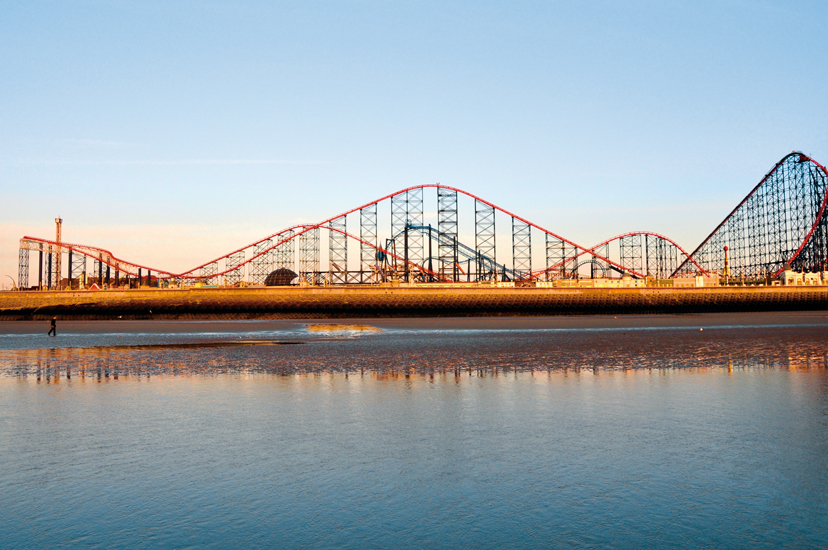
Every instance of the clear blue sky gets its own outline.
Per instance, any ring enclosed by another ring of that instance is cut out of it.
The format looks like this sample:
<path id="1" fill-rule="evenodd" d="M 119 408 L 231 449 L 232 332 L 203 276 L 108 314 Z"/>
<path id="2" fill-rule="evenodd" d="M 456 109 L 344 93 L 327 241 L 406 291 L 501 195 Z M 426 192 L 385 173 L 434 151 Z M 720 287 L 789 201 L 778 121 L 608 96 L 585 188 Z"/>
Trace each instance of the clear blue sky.
<path id="1" fill-rule="evenodd" d="M 100 245 L 132 260 L 170 269 L 186 268 L 298 221 L 319 220 L 405 186 L 436 181 L 469 190 L 586 246 L 633 228 L 658 231 L 693 249 L 779 158 L 797 148 L 828 164 L 828 2 L 719 1 L 587 2 L 337 2 L 5 1 L 0 18 L 0 276 L 16 274 L 17 239 L 24 234 L 52 236 L 54 216 L 64 217 L 66 240 Z"/>

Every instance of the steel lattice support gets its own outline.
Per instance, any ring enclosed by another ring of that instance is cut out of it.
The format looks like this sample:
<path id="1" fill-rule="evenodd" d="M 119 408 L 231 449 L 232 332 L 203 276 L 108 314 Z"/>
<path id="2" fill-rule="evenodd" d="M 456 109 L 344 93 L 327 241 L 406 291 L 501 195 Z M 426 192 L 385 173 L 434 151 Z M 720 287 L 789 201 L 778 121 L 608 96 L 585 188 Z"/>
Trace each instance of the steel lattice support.
<path id="1" fill-rule="evenodd" d="M 245 254 L 244 250 L 242 250 L 226 256 L 226 270 L 231 270 L 224 274 L 225 280 L 225 284 L 230 286 L 238 284 L 244 277 L 244 265 Z"/>
<path id="2" fill-rule="evenodd" d="M 205 265 L 200 268 L 199 279 L 202 282 L 206 284 L 214 284 L 215 282 L 216 275 L 218 272 L 218 262 L 217 261 Z"/>
<path id="3" fill-rule="evenodd" d="M 284 268 L 293 271 L 296 269 L 295 247 L 295 239 L 293 239 L 294 231 L 290 230 L 276 237 L 280 240 L 286 240 L 282 244 L 278 245 L 275 250 L 275 269 Z"/>
<path id="4" fill-rule="evenodd" d="M 594 257 L 590 263 L 590 278 L 604 277 L 608 275 L 609 266 L 606 262 L 598 258 Z M 596 247 L 593 249 L 595 253 L 606 258 L 609 256 L 609 243 Z"/>
<path id="5" fill-rule="evenodd" d="M 421 226 L 424 224 L 423 201 L 423 189 L 420 188 L 407 191 L 408 199 L 408 226 Z M 425 244 L 424 235 L 419 232 L 412 232 L 408 235 L 407 260 L 421 267 L 425 258 Z"/>
<path id="6" fill-rule="evenodd" d="M 320 269 L 320 232 L 318 226 L 299 235 L 299 263 L 300 275 L 310 284 L 316 284 L 316 277 L 319 273 Z"/>
<path id="7" fill-rule="evenodd" d="M 69 263 L 70 275 L 70 282 L 71 288 L 81 288 L 86 274 L 86 255 L 78 253 L 73 255 L 70 251 L 70 259 Z M 77 279 L 76 283 L 71 282 L 73 279 Z"/>
<path id="8" fill-rule="evenodd" d="M 348 238 L 346 234 L 347 230 L 347 216 L 342 216 L 330 222 L 330 227 L 339 231 L 329 230 L 329 275 L 331 283 L 339 283 L 343 284 L 347 283 L 348 267 Z"/>
<path id="9" fill-rule="evenodd" d="M 51 250 L 51 246 L 49 246 L 47 250 L 45 270 L 46 274 L 46 288 L 50 290 L 53 288 L 54 275 L 53 268 L 53 254 Z"/>
<path id="10" fill-rule="evenodd" d="M 652 276 L 658 279 L 663 279 L 668 278 L 679 265 L 679 253 L 676 247 L 663 239 L 650 235 L 645 235 L 646 257 L 645 268 L 647 276 Z"/>
<path id="11" fill-rule="evenodd" d="M 512 237 L 513 267 L 516 277 L 522 279 L 527 277 L 531 274 L 532 266 L 531 231 L 531 225 L 512 216 Z"/>
<path id="12" fill-rule="evenodd" d="M 828 224 L 823 208 L 828 190 L 828 176 L 825 169 L 803 154 L 795 152 L 782 159 L 696 250 L 691 256 L 706 270 L 724 274 L 724 247 L 728 246 L 730 276 L 752 280 L 763 280 L 779 272 L 788 261 L 796 271 L 822 270 L 828 260 Z M 690 273 L 695 268 L 685 260 L 674 273 Z"/>
<path id="13" fill-rule="evenodd" d="M 30 257 L 28 248 L 24 248 L 21 241 L 21 246 L 19 250 L 19 257 L 18 276 L 17 285 L 19 289 L 25 289 L 29 287 L 29 261 Z"/>
<path id="14" fill-rule="evenodd" d="M 398 247 L 396 253 L 406 260 L 403 264 L 404 277 L 409 280 L 409 262 L 422 265 L 424 258 L 424 239 L 421 233 L 408 231 L 409 226 L 423 226 L 423 191 L 421 188 L 405 191 L 391 197 L 391 235 Z M 396 266 L 396 260 L 392 259 L 392 263 Z M 401 244 L 403 249 L 398 249 Z"/>
<path id="15" fill-rule="evenodd" d="M 480 201 L 475 198 L 475 249 L 477 253 L 477 261 L 476 272 L 477 280 L 495 280 L 498 274 L 494 272 L 493 266 L 496 265 L 496 239 L 495 208 Z"/>
<path id="16" fill-rule="evenodd" d="M 458 227 L 457 196 L 456 191 L 439 187 L 437 191 L 438 195 L 438 230 L 445 238 L 438 241 L 438 256 L 440 264 L 440 274 L 454 282 L 458 281 L 458 254 L 457 249 Z"/>
<path id="17" fill-rule="evenodd" d="M 58 247 L 52 245 L 51 260 L 51 274 L 52 288 L 59 291 L 61 280 L 61 255 Z"/>
<path id="18" fill-rule="evenodd" d="M 249 264 L 248 273 L 250 282 L 254 284 L 264 284 L 267 277 L 275 268 L 275 251 L 270 248 L 274 245 L 271 239 L 267 239 L 253 246 L 253 256 L 261 255 L 252 259 Z"/>
<path id="19" fill-rule="evenodd" d="M 361 241 L 360 250 L 361 275 L 360 282 L 372 282 L 371 275 L 377 264 L 377 252 L 376 247 L 378 243 L 377 214 L 377 204 L 375 203 L 365 207 L 360 210 L 360 237 Z"/>
<path id="20" fill-rule="evenodd" d="M 644 272 L 643 261 L 644 251 L 643 242 L 643 235 L 638 234 L 624 236 L 618 239 L 620 250 L 620 263 L 626 270 L 638 273 Z"/>
<path id="21" fill-rule="evenodd" d="M 546 279 L 563 278 L 568 276 L 566 269 L 566 260 L 575 255 L 575 248 L 569 245 L 564 241 L 545 232 L 546 266 L 547 270 L 545 274 Z"/>

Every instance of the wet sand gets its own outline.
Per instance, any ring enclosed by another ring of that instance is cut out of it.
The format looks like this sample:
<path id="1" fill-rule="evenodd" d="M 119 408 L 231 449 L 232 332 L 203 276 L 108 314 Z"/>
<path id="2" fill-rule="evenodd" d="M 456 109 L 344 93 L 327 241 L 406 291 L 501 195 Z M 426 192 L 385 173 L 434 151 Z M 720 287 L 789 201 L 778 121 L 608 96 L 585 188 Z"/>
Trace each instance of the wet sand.
<path id="1" fill-rule="evenodd" d="M 169 333 L 192 334 L 207 332 L 232 334 L 237 333 L 307 330 L 307 325 L 369 325 L 381 330 L 493 330 L 570 329 L 720 327 L 774 326 L 781 325 L 828 325 L 828 311 L 808 311 L 802 312 L 717 313 L 670 315 L 652 315 L 516 317 L 405 318 L 377 319 L 338 319 L 327 322 L 320 319 L 233 321 L 112 320 L 108 321 L 58 320 L 58 333 L 87 334 L 124 333 L 165 334 Z M 0 334 L 46 334 L 49 328 L 49 321 L 0 321 Z"/>

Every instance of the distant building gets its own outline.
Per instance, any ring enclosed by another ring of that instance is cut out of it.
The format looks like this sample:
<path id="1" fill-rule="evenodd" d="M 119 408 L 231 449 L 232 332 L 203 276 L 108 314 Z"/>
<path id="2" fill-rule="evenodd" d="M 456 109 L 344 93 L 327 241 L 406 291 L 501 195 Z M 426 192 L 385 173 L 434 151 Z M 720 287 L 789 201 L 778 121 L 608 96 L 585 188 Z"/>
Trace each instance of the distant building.
<path id="1" fill-rule="evenodd" d="M 720 278 L 718 274 L 714 273 L 706 275 L 699 275 L 688 277 L 678 277 L 673 279 L 673 286 L 676 288 L 690 288 L 715 287 L 720 285 Z"/>
<path id="2" fill-rule="evenodd" d="M 779 283 L 785 286 L 813 286 L 822 285 L 828 283 L 828 272 L 819 272 L 805 273 L 794 271 L 789 264 L 786 264 L 783 271 L 778 277 Z"/>

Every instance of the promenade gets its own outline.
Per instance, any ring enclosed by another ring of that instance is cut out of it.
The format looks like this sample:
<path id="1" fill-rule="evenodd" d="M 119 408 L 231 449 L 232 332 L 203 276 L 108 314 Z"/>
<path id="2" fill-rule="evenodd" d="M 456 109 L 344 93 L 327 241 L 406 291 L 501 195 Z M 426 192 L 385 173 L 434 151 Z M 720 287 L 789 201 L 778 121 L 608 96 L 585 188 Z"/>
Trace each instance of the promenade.
<path id="1" fill-rule="evenodd" d="M 152 289 L 90 291 L 29 291 L 0 293 L 0 320 L 40 320 L 56 315 L 62 318 L 87 319 L 264 319 L 367 317 L 411 317 L 561 315 L 699 313 L 751 311 L 783 311 L 828 309 L 828 286 L 783 287 L 773 286 L 756 287 L 668 288 L 503 288 L 428 286 L 408 287 L 352 286 L 312 287 Z"/>

